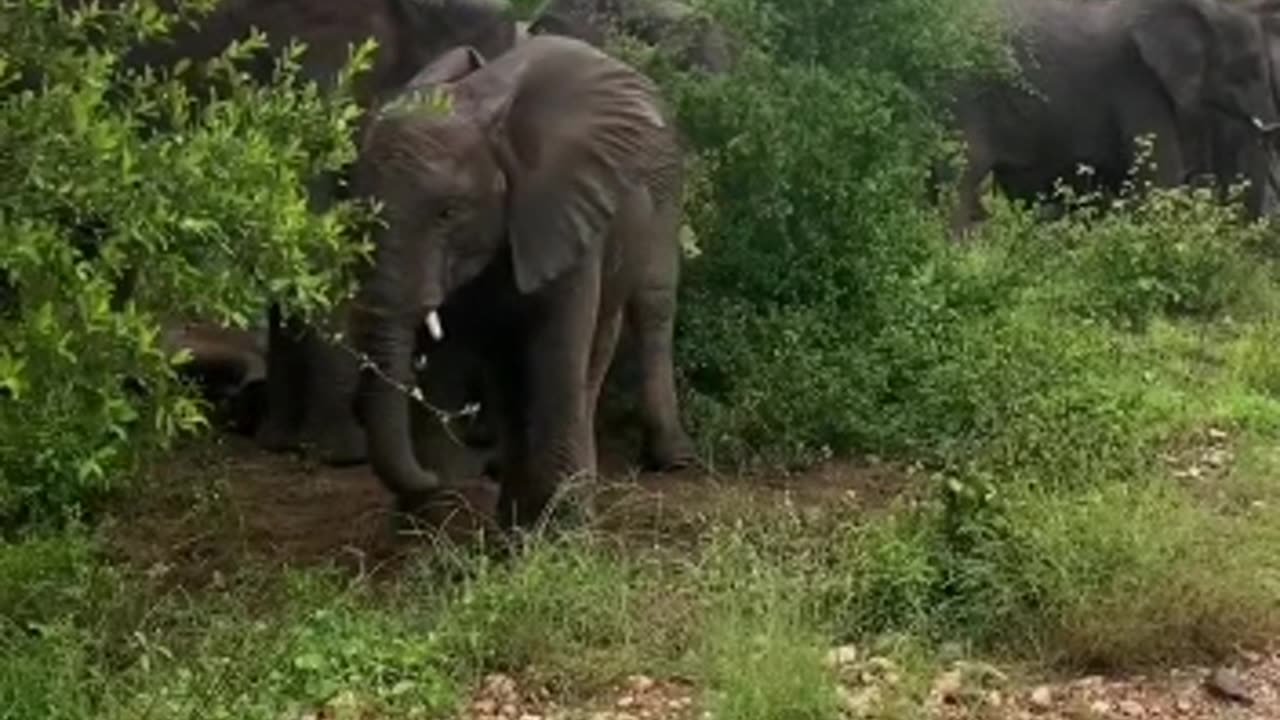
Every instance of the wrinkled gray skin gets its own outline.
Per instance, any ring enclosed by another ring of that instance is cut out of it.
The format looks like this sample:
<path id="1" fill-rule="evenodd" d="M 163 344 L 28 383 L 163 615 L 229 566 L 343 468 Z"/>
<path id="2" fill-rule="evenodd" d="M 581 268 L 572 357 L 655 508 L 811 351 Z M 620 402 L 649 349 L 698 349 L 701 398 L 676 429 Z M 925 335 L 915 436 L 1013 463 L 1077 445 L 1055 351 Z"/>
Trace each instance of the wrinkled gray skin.
<path id="1" fill-rule="evenodd" d="M 504 3 L 494 0 L 226 0 L 196 27 L 182 27 L 173 33 L 172 40 L 152 43 L 131 53 L 125 60 L 130 65 L 166 66 L 184 58 L 199 60 L 214 57 L 234 39 L 246 37 L 252 26 L 264 32 L 270 49 L 255 56 L 250 70 L 260 81 L 270 79 L 274 58 L 293 38 L 307 43 L 301 62 L 301 76 L 330 87 L 354 46 L 371 37 L 378 41 L 373 68 L 359 79 L 355 94 L 362 107 L 370 107 L 395 94 L 423 67 L 450 48 L 466 43 L 486 56 L 500 54 L 515 44 L 515 22 L 506 16 Z M 365 461 L 366 441 L 353 412 L 355 387 L 360 373 L 354 356 L 320 339 L 314 331 L 272 307 L 269 319 L 270 329 L 266 417 L 258 429 L 257 438 L 265 448 L 277 451 L 308 447 L 325 463 L 341 466 Z M 324 208 L 338 193 L 337 177 L 317 178 L 310 186 L 314 207 Z"/>
<path id="2" fill-rule="evenodd" d="M 1256 14 L 1218 0 L 1138 0 L 1090 2 L 1075 0 L 1004 0 L 1012 30 L 1014 47 L 1026 83 L 1034 92 L 999 81 L 965 89 L 954 109 L 968 148 L 951 221 L 956 237 L 983 216 L 979 195 L 980 184 L 990 174 L 999 188 L 1014 198 L 1031 201 L 1050 193 L 1059 178 L 1079 188 L 1115 192 L 1123 184 L 1135 158 L 1136 136 L 1154 135 L 1155 184 L 1168 187 L 1186 182 L 1204 148 L 1203 126 L 1210 113 L 1229 116 L 1240 123 L 1274 126 L 1279 118 L 1272 90 L 1271 70 Z M 1083 185 L 1076 171 L 1082 165 L 1094 168 L 1093 185 Z"/>
<path id="3" fill-rule="evenodd" d="M 421 73 L 401 103 L 387 108 L 365 133 L 356 175 L 356 188 L 382 201 L 389 226 L 376 241 L 375 261 L 362 281 L 352 316 L 352 335 L 385 375 L 402 384 L 411 380 L 411 355 L 425 344 L 424 318 L 439 310 L 445 341 L 465 344 L 486 361 L 502 422 L 499 521 L 508 527 L 534 523 L 562 479 L 596 473 L 595 414 L 601 386 L 624 318 L 639 338 L 648 448 L 666 466 L 679 466 L 692 458 L 691 445 L 679 421 L 671 350 L 678 276 L 682 167 L 675 132 L 651 80 L 581 41 L 541 35 L 486 64 L 471 48 L 457 48 Z M 365 372 L 358 410 L 368 434 L 370 460 L 378 477 L 409 507 L 440 488 L 440 476 L 424 469 L 414 455 L 406 396 L 372 373 Z M 443 91 L 453 105 L 447 117 L 415 109 L 413 98 L 434 89 Z"/>
<path id="4" fill-rule="evenodd" d="M 1197 157 L 1193 173 L 1203 177 L 1223 191 L 1240 180 L 1247 180 L 1249 184 L 1244 197 L 1246 215 L 1252 219 L 1276 215 L 1280 210 L 1280 150 L 1280 138 L 1259 133 L 1252 127 L 1236 118 L 1219 114 L 1210 114 L 1200 131 L 1204 133 L 1201 154 Z M 1280 103 L 1280 44 L 1280 0 L 1250 0 L 1239 5 L 1257 16 L 1261 24 L 1272 74 L 1273 94 Z"/>
<path id="5" fill-rule="evenodd" d="M 681 67 L 716 74 L 728 72 L 732 65 L 732 57 L 728 39 L 723 28 L 713 19 L 676 0 L 550 0 L 528 27 L 529 35 L 551 34 L 576 38 L 597 47 L 603 47 L 610 33 L 625 34 L 657 47 L 675 60 Z"/>

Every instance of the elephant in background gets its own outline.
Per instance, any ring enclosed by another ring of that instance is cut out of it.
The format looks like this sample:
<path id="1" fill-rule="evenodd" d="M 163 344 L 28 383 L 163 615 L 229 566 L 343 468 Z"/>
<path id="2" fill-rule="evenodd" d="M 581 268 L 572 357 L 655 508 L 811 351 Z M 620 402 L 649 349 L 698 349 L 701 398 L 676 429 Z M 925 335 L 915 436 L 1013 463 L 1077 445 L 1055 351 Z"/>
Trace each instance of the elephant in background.
<path id="1" fill-rule="evenodd" d="M 1260 132 L 1250 124 L 1228 115 L 1211 115 L 1200 129 L 1202 140 L 1202 150 L 1193 172 L 1207 179 L 1225 195 L 1227 188 L 1242 179 L 1249 182 L 1244 198 L 1246 215 L 1251 219 L 1275 216 L 1280 209 L 1280 153 L 1279 138 Z M 1280 0 L 1248 0 L 1238 4 L 1244 9 L 1255 14 L 1261 25 L 1270 66 L 1273 91 L 1280 104 Z"/>
<path id="2" fill-rule="evenodd" d="M 529 35 L 551 34 L 576 38 L 597 47 L 603 47 L 612 32 L 631 36 L 657 48 L 676 61 L 681 68 L 698 70 L 712 74 L 721 74 L 729 71 L 733 64 L 730 42 L 722 26 L 709 16 L 677 0 L 550 0 L 528 26 Z"/>
<path id="3" fill-rule="evenodd" d="M 1237 4 L 1213 0 L 1144 0 L 1093 2 L 1074 0 L 1005 0 L 1014 48 L 1027 88 L 1001 80 L 982 81 L 961 91 L 953 108 L 967 147 L 950 228 L 957 237 L 983 216 L 978 187 L 989 174 L 1000 189 L 1016 199 L 1033 201 L 1051 192 L 1059 179 L 1081 189 L 1120 190 L 1137 156 L 1137 136 L 1153 136 L 1154 183 L 1165 187 L 1185 183 L 1204 147 L 1203 125 L 1211 115 L 1228 117 L 1261 134 L 1274 131 L 1280 118 L 1272 88 L 1271 67 L 1258 15 Z M 1081 187 L 1080 166 L 1091 167 L 1093 187 Z"/>
<path id="4" fill-rule="evenodd" d="M 191 359 L 178 368 L 179 376 L 194 382 L 213 409 L 214 415 L 230 425 L 233 431 L 252 436 L 265 412 L 265 396 L 267 348 L 265 332 L 235 329 L 204 322 L 166 323 L 161 338 L 162 346 L 171 353 L 186 349 Z"/>
<path id="5" fill-rule="evenodd" d="M 373 107 L 395 93 L 423 67 L 450 48 L 465 44 L 488 56 L 501 54 L 515 44 L 516 28 L 502 0 L 225 0 L 195 25 L 178 25 L 170 35 L 134 49 L 126 58 L 127 66 L 167 67 L 183 59 L 202 61 L 216 56 L 233 40 L 245 38 L 255 26 L 265 34 L 268 48 L 251 58 L 248 69 L 255 79 L 266 82 L 271 76 L 275 58 L 292 39 L 307 43 L 301 61 L 301 77 L 331 88 L 352 47 L 372 37 L 379 43 L 372 68 L 357 79 L 356 100 L 363 107 Z M 256 431 L 260 445 L 275 452 L 310 447 L 322 461 L 336 466 L 364 462 L 367 442 L 353 412 L 359 369 L 354 354 L 321 338 L 317 331 L 274 306 L 268 316 L 269 334 L 266 415 Z M 339 177 L 320 177 L 308 184 L 314 207 L 323 208 L 345 191 Z"/>
<path id="6" fill-rule="evenodd" d="M 679 420 L 672 353 L 680 252 L 678 236 L 683 169 L 675 129 L 652 80 L 580 40 L 536 35 L 489 62 L 472 48 L 458 47 L 427 68 L 365 129 L 355 175 L 355 191 L 382 201 L 387 224 L 375 241 L 374 261 L 362 277 L 351 317 L 351 335 L 377 368 L 364 374 L 358 405 L 375 473 L 409 511 L 441 489 L 440 476 L 421 467 L 411 439 L 410 401 L 400 388 L 413 381 L 411 357 L 422 349 L 430 360 L 434 343 L 460 343 L 482 358 L 496 395 L 501 450 L 499 520 L 506 527 L 529 525 L 540 516 L 562 479 L 596 474 L 595 415 L 600 389 L 624 320 L 639 337 L 648 452 L 669 467 L 690 461 L 693 447 Z M 447 114 L 421 109 L 422 100 L 438 91 L 450 100 Z"/>

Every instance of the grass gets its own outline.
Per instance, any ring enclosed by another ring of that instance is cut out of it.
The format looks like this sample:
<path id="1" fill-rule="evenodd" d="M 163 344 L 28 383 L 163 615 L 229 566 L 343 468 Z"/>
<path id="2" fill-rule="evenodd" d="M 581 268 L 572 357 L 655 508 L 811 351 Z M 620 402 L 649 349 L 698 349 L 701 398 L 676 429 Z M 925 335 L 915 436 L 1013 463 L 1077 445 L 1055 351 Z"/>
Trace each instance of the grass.
<path id="1" fill-rule="evenodd" d="M 585 530 L 535 543 L 517 562 L 499 563 L 461 548 L 424 558 L 389 583 L 316 568 L 284 572 L 244 566 L 215 590 L 163 590 L 140 570 L 105 563 L 85 534 L 7 543 L 0 552 L 0 718 L 273 718 L 320 706 L 383 717 L 437 717 L 455 707 L 486 672 L 515 673 L 569 701 L 599 694 L 634 672 L 692 680 L 716 718 L 833 718 L 840 700 L 824 656 L 833 645 L 849 641 L 894 659 L 904 676 L 900 694 L 881 697 L 887 718 L 916 706 L 938 665 L 931 658 L 947 643 L 961 642 L 973 651 L 1058 667 L 1123 668 L 1211 655 L 1276 635 L 1280 592 L 1280 523 L 1257 504 L 1280 502 L 1275 453 L 1266 442 L 1242 436 L 1236 465 L 1218 479 L 1211 498 L 1178 483 L 1110 484 L 1067 492 L 1027 488 L 985 508 L 992 518 L 959 532 L 949 525 L 947 505 L 936 501 L 861 518 L 844 513 L 773 513 L 770 520 L 716 520 L 679 548 L 643 551 L 601 531 Z"/>
<path id="2" fill-rule="evenodd" d="M 936 300 L 917 326 L 880 336 L 900 383 L 893 392 L 845 408 L 836 403 L 848 387 L 830 384 L 833 424 L 879 407 L 883 437 L 899 438 L 899 456 L 916 462 L 928 479 L 903 479 L 903 495 L 870 513 L 826 498 L 806 506 L 777 501 L 778 494 L 735 492 L 731 482 L 708 509 L 684 507 L 672 522 L 637 509 L 536 541 L 518 558 L 500 562 L 472 549 L 440 545 L 386 581 L 326 567 L 218 556 L 219 579 L 185 584 L 151 576 L 155 553 L 139 564 L 112 559 L 113 525 L 13 536 L 0 546 L 0 718 L 275 718 L 325 706 L 338 717 L 446 717 L 487 672 L 516 674 L 570 702 L 600 695 L 636 672 L 693 681 L 701 707 L 721 718 L 829 718 L 860 689 L 837 692 L 837 675 L 823 660 L 832 646 L 853 642 L 881 673 L 891 662 L 896 684 L 873 701 L 881 717 L 912 717 L 949 647 L 1039 667 L 1124 669 L 1215 657 L 1280 635 L 1280 458 L 1280 367 L 1274 358 L 1280 303 L 1271 262 L 1218 237 L 1208 246 L 1177 249 L 1172 260 L 1126 224 L 1033 227 L 1001 210 L 977 247 L 936 257 L 923 294 Z M 236 532 L 231 498 L 197 476 L 166 484 L 159 511 Z M 1218 216 L 1170 202 L 1151 223 L 1216 223 Z M 1118 290 L 1136 272 L 1163 289 L 1133 300 Z M 1185 255 L 1222 253 L 1208 282 Z M 1042 252 L 1045 236 L 1072 238 L 1057 255 Z M 1098 243 L 1137 244 L 1138 250 L 1100 249 Z M 922 345 L 925 329 L 947 340 Z M 1184 246 L 1199 237 L 1182 228 Z"/>

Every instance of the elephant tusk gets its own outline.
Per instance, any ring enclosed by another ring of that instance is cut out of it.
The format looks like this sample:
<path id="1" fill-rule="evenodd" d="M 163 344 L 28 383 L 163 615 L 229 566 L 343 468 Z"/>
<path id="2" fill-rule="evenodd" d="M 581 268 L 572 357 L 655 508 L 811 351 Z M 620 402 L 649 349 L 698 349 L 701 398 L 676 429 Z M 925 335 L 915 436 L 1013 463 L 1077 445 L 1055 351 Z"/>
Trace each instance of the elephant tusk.
<path id="1" fill-rule="evenodd" d="M 436 341 L 441 341 L 444 336 L 442 325 L 437 310 L 432 310 L 426 316 L 424 322 L 427 329 L 432 339 Z"/>
<path id="2" fill-rule="evenodd" d="M 1280 130 L 1280 122 L 1268 123 L 1255 116 L 1251 118 L 1252 123 L 1259 132 L 1265 134 L 1272 134 Z"/>

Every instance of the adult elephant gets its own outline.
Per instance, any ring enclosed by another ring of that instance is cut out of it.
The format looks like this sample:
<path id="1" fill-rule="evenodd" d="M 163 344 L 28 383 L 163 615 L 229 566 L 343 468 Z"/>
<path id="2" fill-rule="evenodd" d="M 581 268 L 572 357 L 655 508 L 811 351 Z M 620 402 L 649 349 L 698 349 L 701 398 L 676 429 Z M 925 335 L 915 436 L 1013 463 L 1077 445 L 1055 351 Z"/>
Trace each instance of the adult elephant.
<path id="1" fill-rule="evenodd" d="M 658 48 L 684 68 L 715 74 L 728 72 L 733 64 L 729 40 L 723 28 L 713 18 L 677 0 L 550 0 L 528 26 L 529 35 L 550 34 L 576 38 L 602 48 L 612 33 L 628 35 Z"/>
<path id="2" fill-rule="evenodd" d="M 1255 14 L 1237 4 L 1213 0 L 1109 0 L 1101 3 L 1076 0 L 1005 0 L 1024 84 L 993 80 L 965 89 L 954 109 L 967 146 L 958 199 L 950 221 L 957 236 L 982 216 L 978 187 L 989 174 L 1006 194 L 1022 200 L 1036 200 L 1051 192 L 1056 181 L 1079 182 L 1079 167 L 1090 166 L 1097 190 L 1116 191 L 1123 185 L 1137 156 L 1137 137 L 1153 137 L 1154 183 L 1170 187 L 1186 181 L 1204 137 L 1196 132 L 1211 114 L 1232 118 L 1263 134 L 1275 130 L 1278 115 L 1262 28 Z"/>
<path id="3" fill-rule="evenodd" d="M 198 61 L 212 58 L 256 27 L 264 33 L 268 47 L 254 55 L 247 68 L 256 80 L 269 82 L 276 58 L 290 41 L 301 40 L 307 47 L 300 60 L 300 76 L 330 89 L 353 47 L 372 37 L 378 44 L 371 70 L 360 77 L 356 87 L 356 101 L 363 107 L 373 107 L 397 92 L 423 67 L 450 48 L 467 44 L 487 56 L 497 56 L 515 44 L 515 23 L 501 0 L 224 0 L 194 25 L 180 25 L 169 36 L 134 49 L 126 58 L 127 66 L 171 66 L 182 59 Z M 353 412 L 358 363 L 350 351 L 327 342 L 314 329 L 289 316 L 283 308 L 272 308 L 268 317 L 269 333 L 266 416 L 257 429 L 258 442 L 265 448 L 278 451 L 309 447 L 321 461 L 334 465 L 356 464 L 366 459 L 366 440 Z M 342 190 L 339 177 L 316 178 L 309 186 L 316 208 L 326 207 Z"/>
<path id="4" fill-rule="evenodd" d="M 1207 118 L 1200 130 L 1203 143 L 1194 172 L 1216 184 L 1223 191 L 1241 180 L 1249 181 L 1243 199 L 1247 216 L 1252 219 L 1275 216 L 1280 210 L 1280 138 L 1258 131 L 1256 127 L 1235 117 L 1219 114 Z M 1264 44 L 1269 62 L 1273 92 L 1280 103 L 1280 0 L 1249 0 L 1239 4 L 1242 8 L 1256 15 L 1262 27 Z"/>
<path id="5" fill-rule="evenodd" d="M 357 167 L 356 190 L 382 201 L 388 223 L 375 244 L 374 262 L 362 280 L 352 316 L 352 334 L 377 370 L 366 373 L 358 407 L 369 437 L 371 462 L 378 477 L 409 508 L 441 487 L 440 478 L 419 465 L 410 438 L 409 401 L 401 388 L 411 381 L 411 355 L 431 336 L 467 344 L 489 363 L 503 417 L 499 522 L 522 527 L 538 518 L 561 480 L 596 473 L 594 421 L 599 393 L 624 317 L 637 332 L 644 371 L 643 400 L 650 451 L 674 465 L 691 455 L 691 443 L 680 424 L 671 353 L 679 268 L 682 167 L 675 131 L 653 83 L 633 68 L 576 39 L 538 35 L 488 63 L 471 48 L 456 48 L 424 71 L 366 130 Z M 424 98 L 438 93 L 447 98 L 452 108 L 445 114 L 420 107 Z"/>

